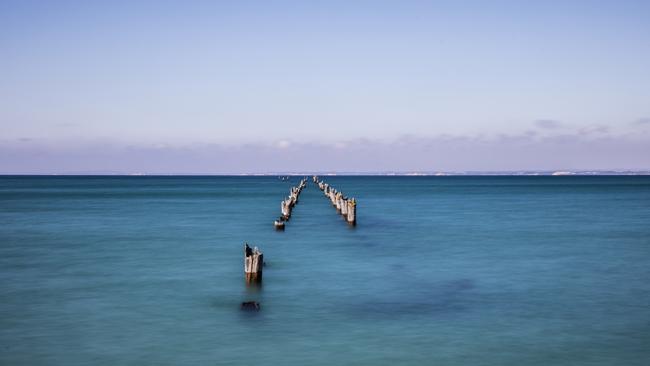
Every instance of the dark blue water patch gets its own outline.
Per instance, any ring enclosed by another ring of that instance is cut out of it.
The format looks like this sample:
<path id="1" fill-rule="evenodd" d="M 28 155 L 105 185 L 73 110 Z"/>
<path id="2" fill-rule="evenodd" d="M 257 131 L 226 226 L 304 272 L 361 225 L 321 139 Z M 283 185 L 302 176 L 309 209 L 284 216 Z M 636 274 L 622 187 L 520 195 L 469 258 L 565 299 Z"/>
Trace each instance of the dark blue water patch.
<path id="1" fill-rule="evenodd" d="M 346 297 L 343 304 L 334 304 L 334 306 L 343 317 L 351 319 L 363 319 L 377 321 L 393 321 L 411 318 L 420 319 L 426 318 L 433 320 L 437 317 L 453 317 L 453 314 L 471 310 L 469 305 L 476 303 L 469 299 L 476 286 L 475 281 L 468 279 L 460 279 L 443 283 L 415 283 L 403 282 L 407 285 L 408 290 L 398 287 L 379 296 L 375 295 L 356 296 Z"/>

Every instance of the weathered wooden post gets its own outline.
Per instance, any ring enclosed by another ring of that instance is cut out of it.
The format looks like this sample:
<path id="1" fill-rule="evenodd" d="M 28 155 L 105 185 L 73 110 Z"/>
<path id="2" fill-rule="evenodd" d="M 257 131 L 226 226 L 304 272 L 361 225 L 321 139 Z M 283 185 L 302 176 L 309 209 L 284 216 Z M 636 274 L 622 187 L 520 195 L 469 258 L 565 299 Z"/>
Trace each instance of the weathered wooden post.
<path id="1" fill-rule="evenodd" d="M 282 218 L 285 218 L 283 219 L 288 220 L 290 216 L 290 209 L 287 202 L 286 201 L 282 201 L 281 204 L 281 210 Z"/>
<path id="2" fill-rule="evenodd" d="M 258 283 L 262 281 L 262 274 L 264 262 L 262 252 L 255 246 L 252 250 L 246 242 L 244 249 L 244 267 L 246 282 L 249 283 Z"/>
<path id="3" fill-rule="evenodd" d="M 341 201 L 342 201 L 341 208 L 341 214 L 344 216 L 342 217 L 347 217 L 348 209 L 348 200 L 344 198 L 342 198 Z"/>
<path id="4" fill-rule="evenodd" d="M 356 225 L 356 201 L 354 198 L 347 201 L 347 222 L 352 225 Z"/>

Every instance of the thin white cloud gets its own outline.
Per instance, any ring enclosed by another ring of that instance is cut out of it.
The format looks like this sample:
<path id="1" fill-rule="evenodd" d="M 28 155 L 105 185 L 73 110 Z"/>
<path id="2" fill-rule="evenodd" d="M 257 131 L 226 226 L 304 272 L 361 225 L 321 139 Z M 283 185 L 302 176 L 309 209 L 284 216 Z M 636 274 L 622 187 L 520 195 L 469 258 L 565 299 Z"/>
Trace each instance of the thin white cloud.
<path id="1" fill-rule="evenodd" d="M 290 147 L 291 147 L 292 144 L 291 141 L 287 140 L 279 140 L 274 144 L 275 146 L 276 147 L 280 149 L 286 149 Z"/>
<path id="2" fill-rule="evenodd" d="M 560 122 L 555 120 L 549 119 L 539 119 L 541 120 L 536 120 L 534 123 L 537 128 L 544 129 L 557 129 L 563 127 L 563 123 Z"/>
<path id="3" fill-rule="evenodd" d="M 391 141 L 363 139 L 342 140 L 337 142 L 300 142 L 281 140 L 271 143 L 250 143 L 243 145 L 197 144 L 190 145 L 97 143 L 91 142 L 61 143 L 39 140 L 26 144 L 16 140 L 0 142 L 0 173 L 65 173 L 82 171 L 163 174 L 228 174 L 294 171 L 380 172 L 391 171 L 478 171 L 557 170 L 565 169 L 586 170 L 630 169 L 643 170 L 650 169 L 650 137 L 645 135 L 613 135 L 608 129 L 592 126 L 580 131 L 547 136 L 538 136 L 527 132 L 489 137 L 478 135 L 444 135 L 428 137 L 402 136 Z"/>
<path id="4" fill-rule="evenodd" d="M 610 127 L 602 125 L 596 125 L 592 126 L 587 126 L 583 127 L 578 130 L 578 134 L 584 136 L 590 135 L 594 135 L 598 134 L 599 135 L 606 134 L 610 133 Z"/>

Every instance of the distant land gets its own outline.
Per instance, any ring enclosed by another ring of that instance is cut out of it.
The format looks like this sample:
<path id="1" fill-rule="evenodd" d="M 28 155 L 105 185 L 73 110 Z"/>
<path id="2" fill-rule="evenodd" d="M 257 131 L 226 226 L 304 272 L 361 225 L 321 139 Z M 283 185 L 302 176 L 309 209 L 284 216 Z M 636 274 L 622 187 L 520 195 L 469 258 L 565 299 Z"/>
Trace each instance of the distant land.
<path id="1" fill-rule="evenodd" d="M 238 174 L 239 175 L 267 175 L 271 176 L 278 175 L 300 176 L 307 175 L 336 176 L 336 175 L 351 176 L 445 176 L 580 176 L 603 175 L 650 175 L 650 171 L 618 171 L 614 170 L 610 171 L 579 171 L 559 170 L 557 171 L 467 171 L 455 172 L 451 171 L 429 172 L 339 172 L 280 172 L 264 173 Z"/>
<path id="2" fill-rule="evenodd" d="M 546 171 L 532 171 L 458 171 L 404 172 L 395 171 L 375 172 L 347 172 L 315 171 L 297 172 L 287 171 L 275 172 L 227 173 L 158 173 L 130 172 L 96 171 L 85 171 L 54 173 L 33 174 L 13 173 L 0 173 L 0 176 L 20 175 L 25 176 L 85 176 L 89 175 L 112 176 L 309 176 L 313 175 L 324 176 L 441 176 L 617 176 L 650 175 L 650 170 L 568 170 Z"/>

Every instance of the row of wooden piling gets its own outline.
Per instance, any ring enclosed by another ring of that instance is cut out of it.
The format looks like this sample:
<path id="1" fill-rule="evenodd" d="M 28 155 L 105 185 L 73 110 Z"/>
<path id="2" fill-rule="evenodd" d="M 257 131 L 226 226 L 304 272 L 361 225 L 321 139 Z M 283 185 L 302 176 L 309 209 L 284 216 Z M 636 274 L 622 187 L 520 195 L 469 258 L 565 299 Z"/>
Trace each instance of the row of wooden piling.
<path id="1" fill-rule="evenodd" d="M 251 248 L 246 242 L 244 248 L 244 270 L 246 282 L 250 284 L 261 283 L 264 264 L 263 254 L 258 247 Z M 293 207 L 298 203 L 300 194 L 307 184 L 307 179 L 303 178 L 297 186 L 291 188 L 289 196 L 281 202 L 281 215 L 279 219 L 274 222 L 275 228 L 279 230 L 284 230 L 285 222 L 290 219 Z M 255 302 L 245 302 L 241 304 L 243 310 L 259 310 L 259 304 Z"/>
<path id="2" fill-rule="evenodd" d="M 356 225 L 356 200 L 353 198 L 347 198 L 342 192 L 338 191 L 323 181 L 319 180 L 317 176 L 312 176 L 313 181 L 330 201 L 337 210 L 349 224 Z M 251 248 L 246 242 L 244 249 L 244 269 L 246 281 L 249 285 L 261 283 L 264 264 L 264 258 L 263 254 L 258 247 Z M 300 193 L 306 186 L 307 178 L 302 179 L 297 187 L 292 187 L 288 198 L 281 202 L 281 215 L 279 219 L 274 222 L 276 229 L 283 230 L 286 221 L 290 219 L 293 207 L 298 203 Z M 260 311 L 260 304 L 255 301 L 247 301 L 241 303 L 241 309 L 248 311 Z"/>
<path id="3" fill-rule="evenodd" d="M 300 181 L 298 186 L 291 188 L 289 196 L 281 202 L 281 215 L 279 219 L 274 221 L 274 225 L 277 230 L 284 230 L 285 222 L 290 219 L 293 207 L 298 203 L 300 193 L 306 187 L 307 179 L 305 178 Z"/>
<path id="4" fill-rule="evenodd" d="M 356 204 L 357 206 L 356 199 L 352 198 L 347 198 L 342 192 L 338 191 L 320 179 L 316 176 L 312 176 L 313 181 L 330 201 L 337 210 L 350 225 L 356 225 L 356 210 L 357 212 Z"/>

